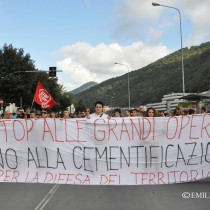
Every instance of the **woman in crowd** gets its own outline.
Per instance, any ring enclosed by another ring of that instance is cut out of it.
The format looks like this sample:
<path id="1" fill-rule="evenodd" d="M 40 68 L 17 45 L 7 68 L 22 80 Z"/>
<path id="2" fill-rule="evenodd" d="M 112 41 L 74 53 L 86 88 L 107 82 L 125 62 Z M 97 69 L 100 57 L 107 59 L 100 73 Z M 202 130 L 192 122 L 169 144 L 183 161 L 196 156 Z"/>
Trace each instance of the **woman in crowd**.
<path id="1" fill-rule="evenodd" d="M 66 109 L 63 113 L 63 118 L 66 119 L 70 118 L 69 114 L 67 110 Z"/>
<path id="2" fill-rule="evenodd" d="M 90 109 L 88 106 L 85 110 L 85 118 L 89 118 L 90 114 L 91 114 Z"/>
<path id="3" fill-rule="evenodd" d="M 118 108 L 117 107 L 114 111 L 114 113 L 113 117 L 122 117 L 121 112 L 122 111 Z"/>
<path id="4" fill-rule="evenodd" d="M 157 113 L 155 109 L 153 107 L 149 107 L 148 109 L 147 107 L 146 116 L 147 117 L 157 117 Z"/>
<path id="5" fill-rule="evenodd" d="M 131 115 L 131 111 L 130 110 L 126 110 L 125 113 L 125 117 L 130 117 Z"/>
<path id="6" fill-rule="evenodd" d="M 181 110 L 179 107 L 177 107 L 174 109 L 173 116 L 181 116 L 182 115 Z"/>
<path id="7" fill-rule="evenodd" d="M 52 111 L 51 113 L 50 111 L 50 118 L 57 118 L 56 113 Z"/>
<path id="8" fill-rule="evenodd" d="M 133 110 L 132 108 L 131 115 L 133 117 L 138 117 L 138 111 L 135 107 Z"/>

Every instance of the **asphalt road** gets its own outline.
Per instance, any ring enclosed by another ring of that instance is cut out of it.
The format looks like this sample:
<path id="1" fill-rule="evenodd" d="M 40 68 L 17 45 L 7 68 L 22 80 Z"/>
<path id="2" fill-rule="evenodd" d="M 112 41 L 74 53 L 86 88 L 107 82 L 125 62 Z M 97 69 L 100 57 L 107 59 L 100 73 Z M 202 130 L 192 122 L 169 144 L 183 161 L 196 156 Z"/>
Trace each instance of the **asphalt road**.
<path id="1" fill-rule="evenodd" d="M 162 185 L 129 186 L 98 186 L 64 185 L 40 184 L 28 184 L 0 183 L 0 210 L 42 210 L 40 209 L 49 210 L 136 210 L 140 209 L 145 210 L 175 210 L 179 209 L 192 210 L 209 210 L 210 206 L 210 179 L 206 179 L 198 182 L 180 184 Z M 191 198 L 183 198 L 181 194 L 185 193 L 185 196 Z"/>

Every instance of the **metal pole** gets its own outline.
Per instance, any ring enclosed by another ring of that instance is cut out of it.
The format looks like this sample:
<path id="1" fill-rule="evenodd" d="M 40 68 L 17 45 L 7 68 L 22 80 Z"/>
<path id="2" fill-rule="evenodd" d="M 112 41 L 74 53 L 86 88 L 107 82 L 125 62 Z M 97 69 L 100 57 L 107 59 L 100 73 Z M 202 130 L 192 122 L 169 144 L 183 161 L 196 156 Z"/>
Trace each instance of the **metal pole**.
<path id="1" fill-rule="evenodd" d="M 22 96 L 20 96 L 20 105 L 21 109 L 23 107 L 22 104 L 23 106 L 22 101 Z"/>
<path id="2" fill-rule="evenodd" d="M 128 71 L 128 105 L 130 111 L 130 84 L 129 73 L 129 69 L 128 65 L 120 63 L 115 62 L 115 64 L 122 65 L 126 66 Z"/>
<path id="3" fill-rule="evenodd" d="M 180 31 L 181 47 L 181 60 L 182 66 L 181 64 L 182 70 L 182 77 L 183 93 L 183 97 L 185 94 L 185 81 L 184 76 L 185 78 L 184 69 L 184 63 L 183 52 L 183 48 L 182 33 L 181 13 L 179 9 L 178 8 L 169 6 L 156 3 L 152 3 L 153 6 L 161 6 L 177 10 L 179 14 L 180 26 Z"/>

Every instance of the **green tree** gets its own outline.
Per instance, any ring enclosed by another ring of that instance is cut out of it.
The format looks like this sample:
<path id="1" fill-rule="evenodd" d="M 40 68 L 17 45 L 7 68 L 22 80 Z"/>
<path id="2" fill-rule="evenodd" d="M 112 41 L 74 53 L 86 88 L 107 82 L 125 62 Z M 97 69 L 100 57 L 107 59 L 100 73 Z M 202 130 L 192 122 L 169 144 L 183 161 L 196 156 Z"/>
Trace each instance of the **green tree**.
<path id="1" fill-rule="evenodd" d="M 34 73 L 36 74 L 37 70 L 35 68 L 34 61 L 30 59 L 30 54 L 28 54 L 24 55 L 24 51 L 22 48 L 20 49 L 13 48 L 13 46 L 4 44 L 3 48 L 1 49 L 0 50 L 0 67 L 1 87 L 0 96 L 5 99 L 4 100 L 4 101 L 16 103 L 16 104 L 20 105 L 20 102 L 21 98 L 24 99 L 24 104 L 31 103 L 31 95 L 32 97 L 31 89 L 32 85 L 35 80 L 35 78 Z M 28 71 L 35 71 L 31 73 L 29 73 L 25 72 Z"/>
<path id="2" fill-rule="evenodd" d="M 24 54 L 24 50 L 15 48 L 11 45 L 4 44 L 4 45 L 0 50 L 0 98 L 3 98 L 6 103 L 16 103 L 16 106 L 20 106 L 20 102 L 22 101 L 23 108 L 30 108 L 32 104 L 33 99 L 38 82 L 39 81 L 43 84 L 45 88 L 52 96 L 56 102 L 56 105 L 51 109 L 57 112 L 65 110 L 69 106 L 73 103 L 75 104 L 78 102 L 72 94 L 68 93 L 62 85 L 58 84 L 57 78 L 49 79 L 48 73 L 46 71 L 35 69 L 34 61 L 30 58 L 30 54 Z M 35 103 L 34 104 L 35 109 L 40 109 L 40 106 Z"/>

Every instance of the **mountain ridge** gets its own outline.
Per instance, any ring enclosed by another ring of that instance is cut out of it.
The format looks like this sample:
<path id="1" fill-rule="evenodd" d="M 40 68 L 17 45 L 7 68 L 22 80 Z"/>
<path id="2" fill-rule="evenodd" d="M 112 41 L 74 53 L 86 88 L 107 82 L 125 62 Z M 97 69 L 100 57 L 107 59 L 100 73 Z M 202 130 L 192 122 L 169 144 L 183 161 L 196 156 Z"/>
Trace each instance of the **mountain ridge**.
<path id="1" fill-rule="evenodd" d="M 131 106 L 138 106 L 141 104 L 160 102 L 163 95 L 172 93 L 173 92 L 182 92 L 182 79 L 181 56 L 181 49 L 180 49 L 140 69 L 134 70 L 129 73 L 130 83 L 130 92 Z M 199 46 L 192 46 L 189 48 L 183 48 L 184 57 L 185 85 L 185 92 L 201 92 L 207 90 L 210 84 L 210 42 L 200 44 Z M 118 107 L 124 107 L 128 106 L 128 85 L 127 81 L 128 75 L 127 73 L 123 75 L 115 78 L 109 79 L 76 95 L 79 100 L 82 100 L 85 105 L 89 106 L 93 105 L 96 100 L 102 100 L 106 105 L 110 105 Z"/>
<path id="2" fill-rule="evenodd" d="M 91 81 L 89 82 L 88 82 L 75 89 L 71 91 L 69 92 L 73 94 L 74 94 L 74 95 L 86 90 L 98 84 L 97 82 Z"/>

